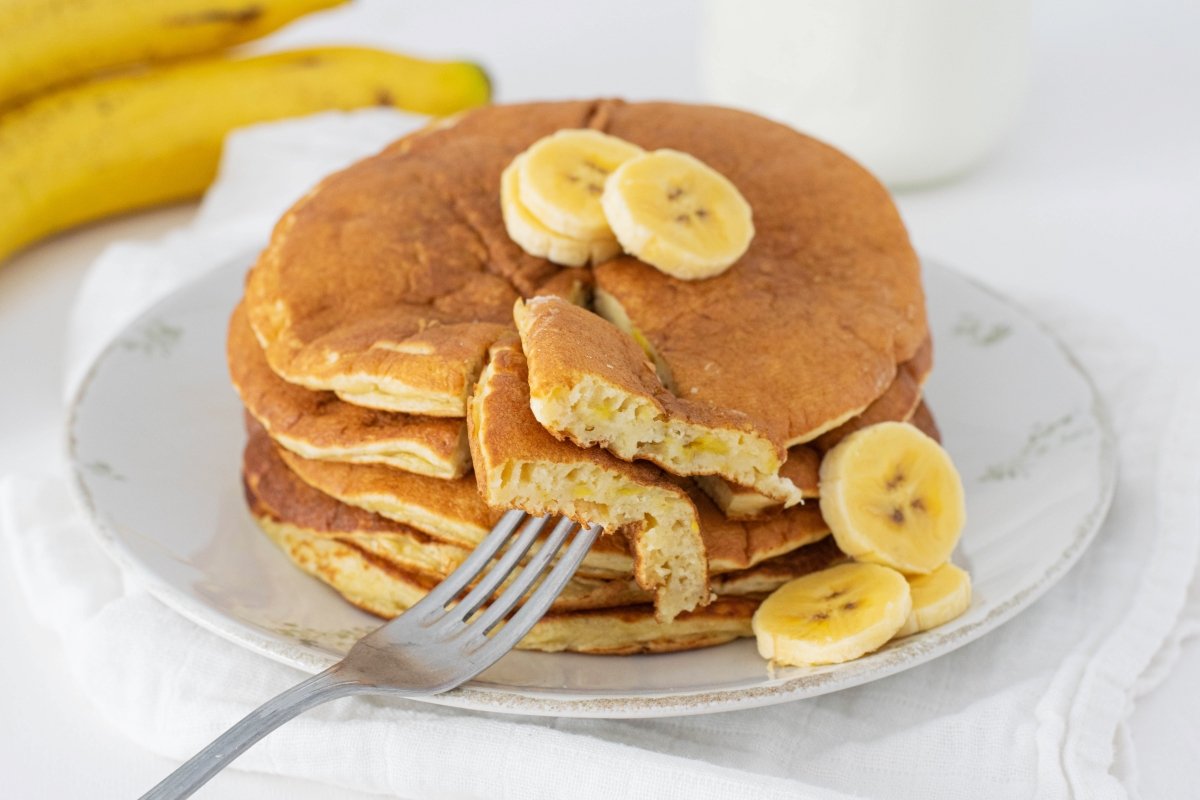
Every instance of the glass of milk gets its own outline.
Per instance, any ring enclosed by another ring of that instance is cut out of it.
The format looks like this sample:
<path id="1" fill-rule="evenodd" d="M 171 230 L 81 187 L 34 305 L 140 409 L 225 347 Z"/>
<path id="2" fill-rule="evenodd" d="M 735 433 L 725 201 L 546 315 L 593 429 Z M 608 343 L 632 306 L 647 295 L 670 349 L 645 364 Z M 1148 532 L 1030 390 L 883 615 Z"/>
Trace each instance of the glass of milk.
<path id="1" fill-rule="evenodd" d="M 1030 53 L 1031 0 L 707 0 L 700 54 L 702 77 L 709 97 L 716 103 L 749 109 L 784 122 L 846 151 L 895 189 L 930 184 L 956 177 L 980 161 L 996 146 L 1018 115 L 1027 84 Z"/>

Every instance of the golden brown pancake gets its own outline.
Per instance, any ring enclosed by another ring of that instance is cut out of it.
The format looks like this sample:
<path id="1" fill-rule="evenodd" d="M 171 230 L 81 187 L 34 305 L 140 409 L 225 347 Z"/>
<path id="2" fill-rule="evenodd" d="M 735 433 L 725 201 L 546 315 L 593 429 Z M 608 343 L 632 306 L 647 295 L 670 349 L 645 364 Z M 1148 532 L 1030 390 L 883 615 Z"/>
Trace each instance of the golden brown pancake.
<path id="1" fill-rule="evenodd" d="M 819 437 L 816 441 L 790 448 L 781 473 L 797 486 L 805 498 L 817 498 L 819 494 L 819 466 L 824 453 L 848 434 L 868 425 L 886 421 L 909 421 L 940 442 L 940 434 L 927 407 L 921 399 L 920 383 L 928 372 L 928 365 L 923 369 L 915 358 L 903 366 L 892 386 L 860 416 Z M 768 518 L 778 513 L 783 507 L 776 499 L 766 496 L 750 487 L 733 484 L 716 477 L 704 477 L 696 481 L 730 519 L 749 520 Z M 915 407 L 910 399 L 915 396 Z"/>
<path id="2" fill-rule="evenodd" d="M 712 590 L 720 596 L 739 596 L 763 598 L 787 582 L 801 576 L 830 567 L 848 560 L 847 556 L 839 550 L 832 536 L 783 555 L 777 556 L 748 569 L 714 575 L 711 580 Z"/>
<path id="3" fill-rule="evenodd" d="M 498 198 L 500 172 L 529 143 L 558 129 L 587 126 L 599 104 L 578 102 L 489 108 L 484 116 L 463 115 L 452 125 L 435 127 L 403 139 L 376 155 L 327 178 L 283 215 L 247 283 L 247 304 L 251 321 L 273 369 L 287 380 L 313 388 L 332 390 L 351 402 L 390 410 L 444 416 L 465 416 L 465 402 L 491 343 L 511 324 L 511 307 L 516 298 L 533 293 L 560 268 L 524 253 L 505 233 Z"/>
<path id="4" fill-rule="evenodd" d="M 513 301 L 532 295 L 560 269 L 521 251 L 505 234 L 498 197 L 500 173 L 516 155 L 540 137 L 563 128 L 594 127 L 648 148 L 672 147 L 690 153 L 731 179 L 753 207 L 757 235 L 745 256 L 718 278 L 681 282 L 626 256 L 595 268 L 598 296 L 623 309 L 660 359 L 668 386 L 679 396 L 746 414 L 779 447 L 806 441 L 858 414 L 887 389 L 899 363 L 910 359 L 927 335 L 919 268 L 902 223 L 884 188 L 859 166 L 835 150 L 782 126 L 736 110 L 674 104 L 601 101 L 490 107 L 466 114 L 455 123 L 412 136 L 322 182 L 283 217 L 249 278 L 247 293 L 248 314 L 272 368 L 285 379 L 315 389 L 332 390 L 353 403 L 414 413 L 459 417 L 489 345 L 508 327 Z"/>
<path id="5" fill-rule="evenodd" d="M 658 623 L 647 593 L 630 580 L 602 581 L 577 577 L 566 587 L 550 611 L 521 645 L 523 649 L 618 654 L 671 651 L 713 645 L 751 634 L 749 620 L 761 597 L 793 578 L 836 564 L 845 558 L 828 539 L 744 571 L 719 577 L 724 596 L 693 612 L 681 614 L 672 623 Z M 421 599 L 439 580 L 380 553 L 375 545 L 388 537 L 383 531 L 400 527 L 397 523 L 324 497 L 325 502 L 346 510 L 313 519 L 278 510 L 264 502 L 259 492 L 269 487 L 265 481 L 252 481 L 246 480 L 247 500 L 256 523 L 301 569 L 323 580 L 353 604 L 387 619 L 396 616 Z"/>
<path id="6" fill-rule="evenodd" d="M 446 576 L 466 558 L 475 544 L 460 540 L 447 540 L 357 506 L 343 502 L 305 483 L 284 461 L 279 449 L 259 426 L 251 426 L 243 457 L 243 475 L 249 491 L 253 492 L 257 504 L 278 518 L 287 520 L 316 535 L 336 536 L 353 540 L 371 538 L 371 552 L 405 570 L 420 572 L 439 579 Z M 593 545 L 577 572 L 580 576 L 606 579 L 626 579 L 633 575 L 633 560 L 622 537 L 603 537 Z M 399 495 L 377 505 L 403 507 L 420 498 L 404 498 Z"/>
<path id="7" fill-rule="evenodd" d="M 746 413 L 775 441 L 788 446 L 807 441 L 860 413 L 889 387 L 899 363 L 910 360 L 928 335 L 919 265 L 898 214 L 885 188 L 859 165 L 837 151 L 784 126 L 739 111 L 709 107 L 651 103 L 615 108 L 603 129 L 648 149 L 669 147 L 692 154 L 731 180 L 752 207 L 756 234 L 746 254 L 723 274 L 704 280 L 684 283 L 628 256 L 595 267 L 597 295 L 611 298 L 670 371 L 665 380 L 677 395 Z"/>
<path id="8" fill-rule="evenodd" d="M 823 539 L 829 535 L 829 528 L 821 516 L 817 503 L 811 502 L 785 510 L 775 515 L 759 520 L 735 520 L 727 518 L 711 500 L 697 487 L 691 486 L 689 493 L 697 509 L 702 534 L 709 560 L 710 572 L 714 574 L 746 569 L 772 558 L 788 553 Z"/>
<path id="9" fill-rule="evenodd" d="M 729 481 L 746 485 L 789 506 L 803 499 L 796 487 L 778 474 L 785 451 L 760 434 L 746 415 L 673 396 L 661 383 L 643 351 L 632 338 L 596 314 L 555 297 L 538 297 L 515 304 L 514 316 L 528 364 L 531 409 L 539 423 L 559 439 L 567 439 L 582 447 L 600 445 L 623 460 L 645 459 L 676 475 L 718 475 Z"/>
<path id="10" fill-rule="evenodd" d="M 288 470 L 265 435 L 260 432 L 248 440 L 243 459 L 243 477 L 248 504 L 261 525 L 308 538 L 334 539 L 363 551 L 368 556 L 410 577 L 423 588 L 446 578 L 469 554 L 471 549 L 445 543 L 393 520 L 344 504 L 309 487 Z M 834 557 L 841 558 L 830 537 L 819 542 L 741 570 L 721 575 L 722 595 L 758 595 L 791 579 L 831 564 Z M 554 610 L 576 610 L 651 603 L 653 596 L 634 582 L 631 568 L 620 576 L 590 576 L 584 566 L 555 602 Z"/>
<path id="11" fill-rule="evenodd" d="M 932 367 L 932 340 L 927 338 L 913 358 L 899 366 L 896 377 L 886 391 L 866 408 L 862 413 L 834 429 L 822 434 L 812 441 L 812 446 L 823 455 L 849 434 L 866 427 L 883 422 L 908 420 L 912 417 L 921 401 L 923 384 Z"/>
<path id="12" fill-rule="evenodd" d="M 411 415 L 373 410 L 341 401 L 333 392 L 313 391 L 282 380 L 270 369 L 247 321 L 243 304 L 239 304 L 231 317 L 227 342 L 227 356 L 232 382 L 248 412 L 268 431 L 276 442 L 300 456 L 320 460 L 384 464 L 407 471 L 439 478 L 459 478 L 469 470 L 470 462 L 465 420 Z"/>
<path id="13" fill-rule="evenodd" d="M 280 448 L 279 454 L 288 467 L 304 482 L 321 492 L 350 505 L 373 512 L 405 524 L 445 541 L 473 548 L 489 531 L 501 514 L 487 506 L 479 495 L 472 475 L 452 480 L 442 480 L 399 470 L 388 466 L 369 464 L 352 464 L 306 459 Z"/>
<path id="14" fill-rule="evenodd" d="M 936 441 L 942 442 L 942 435 L 931 410 L 926 403 L 922 401 L 919 405 L 909 421 L 920 430 L 925 433 Z"/>
<path id="15" fill-rule="evenodd" d="M 648 464 L 624 462 L 600 448 L 581 449 L 559 440 L 541 427 L 531 412 L 526 363 L 515 333 L 496 342 L 470 402 L 468 419 L 473 460 L 480 492 L 494 508 L 520 508 L 533 515 L 564 515 L 584 525 L 599 524 L 609 533 L 624 532 L 634 556 L 634 577 L 642 587 L 654 593 L 656 609 L 665 622 L 708 601 L 707 561 L 694 507 L 686 492 Z"/>
<path id="16" fill-rule="evenodd" d="M 651 604 L 579 610 L 550 610 L 516 648 L 556 652 L 569 651 L 608 655 L 674 651 L 721 644 L 743 636 L 751 636 L 750 619 L 759 602 L 755 599 L 730 597 L 683 615 L 668 624 L 658 623 Z M 268 514 L 254 514 L 260 527 L 299 568 L 325 582 L 355 606 L 386 619 L 398 616 L 425 596 L 435 585 L 421 576 L 397 569 L 346 540 L 311 535 L 303 529 L 278 520 Z"/>
<path id="17" fill-rule="evenodd" d="M 576 579 L 564 590 L 551 609 L 519 645 L 519 649 L 584 652 L 598 654 L 630 654 L 642 652 L 665 652 L 720 644 L 750 633 L 750 619 L 759 602 L 755 599 L 726 597 L 693 612 L 681 614 L 668 624 L 657 621 L 653 605 L 621 603 L 646 594 L 631 581 L 591 581 Z M 437 584 L 437 579 L 400 567 L 374 553 L 353 536 L 329 536 L 282 517 L 259 502 L 248 482 L 247 499 L 256 523 L 299 568 L 325 582 L 355 606 L 384 618 L 396 617 L 424 597 Z"/>
<path id="18" fill-rule="evenodd" d="M 384 488 L 385 498 L 373 497 L 366 501 L 357 494 L 330 495 L 305 482 L 283 462 L 285 457 L 258 425 L 252 425 L 244 456 L 244 473 L 260 503 L 275 514 L 317 533 L 340 536 L 379 535 L 378 556 L 395 560 L 404 568 L 442 577 L 459 564 L 476 542 L 429 533 L 373 512 L 372 508 L 407 508 L 423 498 L 403 496 L 400 482 Z M 703 494 L 692 488 L 688 493 L 697 509 L 711 574 L 747 569 L 826 537 L 828 531 L 816 504 L 808 504 L 761 521 L 740 522 L 726 519 Z M 624 579 L 633 576 L 634 561 L 624 536 L 600 536 L 580 566 L 580 576 L 604 579 Z M 291 460 L 303 470 L 312 464 L 291 455 Z M 423 516 L 437 518 L 445 512 L 434 507 Z M 327 477 L 321 470 L 309 470 L 318 478 Z"/>

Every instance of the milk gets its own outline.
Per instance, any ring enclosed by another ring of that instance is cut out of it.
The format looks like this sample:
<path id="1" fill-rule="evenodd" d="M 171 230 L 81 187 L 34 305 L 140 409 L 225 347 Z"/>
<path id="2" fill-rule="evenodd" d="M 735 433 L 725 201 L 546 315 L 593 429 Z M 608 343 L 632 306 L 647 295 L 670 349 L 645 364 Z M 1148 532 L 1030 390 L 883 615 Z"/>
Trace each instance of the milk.
<path id="1" fill-rule="evenodd" d="M 945 181 L 976 164 L 998 144 L 1019 111 L 1028 77 L 1031 0 L 708 0 L 701 43 L 700 61 L 707 93 L 715 103 L 746 108 L 776 118 L 841 148 L 895 188 Z"/>

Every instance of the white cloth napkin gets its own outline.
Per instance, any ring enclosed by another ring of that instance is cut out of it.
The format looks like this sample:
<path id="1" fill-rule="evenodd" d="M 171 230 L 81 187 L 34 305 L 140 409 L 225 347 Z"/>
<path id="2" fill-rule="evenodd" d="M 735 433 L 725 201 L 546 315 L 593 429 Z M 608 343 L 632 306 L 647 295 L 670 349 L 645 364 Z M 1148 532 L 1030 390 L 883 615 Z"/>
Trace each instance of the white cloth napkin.
<path id="1" fill-rule="evenodd" d="M 585 800 L 645 795 L 681 799 L 869 796 L 938 798 L 1123 797 L 1136 770 L 1120 747 L 1132 702 L 1167 674 L 1182 637 L 1200 632 L 1200 598 L 1187 603 L 1200 543 L 1200 387 L 1158 364 L 1115 325 L 1082 318 L 1052 303 L 1035 307 L 1070 344 L 1100 385 L 1120 436 L 1121 476 L 1111 517 L 1079 564 L 1033 608 L 978 642 L 908 672 L 833 695 L 772 707 L 700 717 L 623 721 L 522 718 L 452 710 L 414 702 L 354 698 L 311 711 L 268 737 L 236 762 L 236 768 L 302 777 L 379 793 L 422 798 L 570 797 Z M 242 649 L 198 627 L 164 607 L 103 557 L 62 481 L 12 477 L 0 485 L 0 525 L 33 615 L 58 634 L 78 685 L 117 729 L 153 751 L 182 759 L 258 704 L 304 677 L 300 673 Z M 265 239 L 274 217 L 317 178 L 408 130 L 415 121 L 392 111 L 329 115 L 249 129 L 230 138 L 221 174 L 193 225 L 151 245 L 115 244 L 100 258 L 81 289 L 71 332 L 70 384 L 107 338 L 141 307 L 206 267 Z"/>

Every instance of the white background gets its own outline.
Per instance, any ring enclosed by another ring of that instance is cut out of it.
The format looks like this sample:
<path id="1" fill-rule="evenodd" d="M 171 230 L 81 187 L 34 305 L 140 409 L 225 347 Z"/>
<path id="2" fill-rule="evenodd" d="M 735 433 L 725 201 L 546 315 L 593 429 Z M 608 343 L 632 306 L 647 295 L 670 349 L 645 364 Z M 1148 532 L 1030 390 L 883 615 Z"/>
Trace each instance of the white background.
<path id="1" fill-rule="evenodd" d="M 947 186 L 901 194 L 897 199 L 918 248 L 1007 292 L 1068 299 L 1102 314 L 1191 369 L 1200 362 L 1200 4 L 1184 0 L 1132 3 L 1115 0 L 1041 0 L 1035 10 L 1033 87 L 1020 122 L 999 153 L 970 175 Z M 373 42 L 432 57 L 467 55 L 484 63 L 495 79 L 499 99 L 608 96 L 702 99 L 696 66 L 699 5 L 685 0 L 591 4 L 555 2 L 363 2 L 306 20 L 272 39 L 269 46 L 294 42 Z M 30 621 L 7 563 L 0 562 L 0 795 L 15 798 L 135 798 L 172 767 L 112 732 L 73 688 L 55 639 Z M 194 207 L 182 206 L 129 217 L 63 235 L 0 265 L 0 472 L 52 473 L 60 469 L 61 367 L 65 325 L 75 288 L 88 264 L 110 241 L 153 238 L 190 218 Z M 1172 676 L 1134 709 L 1131 747 L 1137 760 L 1141 792 L 1148 797 L 1193 796 L 1200 748 L 1200 642 L 1192 641 Z M 365 796 L 305 783 L 227 771 L 199 796 L 229 798 L 348 798 Z"/>

